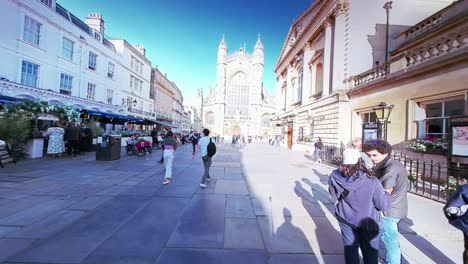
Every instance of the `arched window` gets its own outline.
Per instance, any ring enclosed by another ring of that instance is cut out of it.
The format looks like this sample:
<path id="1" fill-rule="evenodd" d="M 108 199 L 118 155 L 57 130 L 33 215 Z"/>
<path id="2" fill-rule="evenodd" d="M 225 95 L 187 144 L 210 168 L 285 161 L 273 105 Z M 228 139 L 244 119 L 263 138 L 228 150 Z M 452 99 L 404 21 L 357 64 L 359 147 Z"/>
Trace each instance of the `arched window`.
<path id="1" fill-rule="evenodd" d="M 214 116 L 213 112 L 208 112 L 205 117 L 206 126 L 207 125 L 214 125 Z"/>
<path id="2" fill-rule="evenodd" d="M 297 95 L 297 102 L 301 102 L 302 100 L 303 81 L 303 68 L 300 68 L 298 71 L 298 78 Z"/>
<path id="3" fill-rule="evenodd" d="M 232 76 L 229 80 L 229 84 L 227 86 L 227 106 L 226 104 L 227 111 L 227 115 L 230 116 L 247 117 L 249 114 L 249 86 L 247 76 L 244 72 L 238 72 Z"/>

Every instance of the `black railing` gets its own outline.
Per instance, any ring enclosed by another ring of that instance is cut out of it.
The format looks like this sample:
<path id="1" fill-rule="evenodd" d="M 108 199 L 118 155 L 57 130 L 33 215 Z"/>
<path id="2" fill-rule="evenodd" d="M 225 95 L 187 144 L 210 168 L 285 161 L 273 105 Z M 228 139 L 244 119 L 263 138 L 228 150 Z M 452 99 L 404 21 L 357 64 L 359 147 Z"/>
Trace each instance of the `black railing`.
<path id="1" fill-rule="evenodd" d="M 400 153 L 393 153 L 393 158 L 401 162 L 406 167 L 408 174 L 408 192 L 440 202 L 445 202 L 450 195 L 461 185 L 468 183 L 468 168 L 448 168 L 447 163 L 436 162 L 432 160 L 428 161 L 410 157 Z M 324 145 L 322 149 L 321 156 L 322 161 L 329 164 L 337 166 L 341 163 L 344 146 L 339 147 L 331 145 Z"/>

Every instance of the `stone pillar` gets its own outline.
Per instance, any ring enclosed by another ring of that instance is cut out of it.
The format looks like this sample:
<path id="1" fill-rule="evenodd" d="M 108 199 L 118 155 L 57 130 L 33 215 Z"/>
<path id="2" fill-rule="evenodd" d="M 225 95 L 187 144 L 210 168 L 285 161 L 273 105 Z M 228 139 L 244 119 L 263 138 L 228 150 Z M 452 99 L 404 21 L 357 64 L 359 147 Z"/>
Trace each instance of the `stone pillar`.
<path id="1" fill-rule="evenodd" d="M 333 75 L 333 38 L 334 24 L 334 20 L 330 17 L 326 19 L 322 27 L 325 28 L 325 32 L 324 55 L 324 63 L 323 68 L 324 72 L 323 79 L 323 95 L 325 96 L 330 94 L 332 77 Z"/>
<path id="2" fill-rule="evenodd" d="M 345 88 L 343 81 L 346 77 L 347 78 L 345 70 L 347 65 L 347 61 L 345 59 L 345 45 L 346 41 L 345 31 L 346 15 L 348 11 L 348 3 L 341 3 L 337 5 L 334 13 L 335 15 L 334 35 L 333 56 L 333 74 L 332 91 L 341 90 Z"/>

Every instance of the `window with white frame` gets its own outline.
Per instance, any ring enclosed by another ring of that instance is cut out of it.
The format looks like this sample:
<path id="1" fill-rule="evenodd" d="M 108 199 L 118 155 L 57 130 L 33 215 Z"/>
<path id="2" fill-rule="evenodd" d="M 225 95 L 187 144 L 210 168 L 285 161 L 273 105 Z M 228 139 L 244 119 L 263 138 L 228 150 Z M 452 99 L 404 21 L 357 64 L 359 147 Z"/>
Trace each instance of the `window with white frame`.
<path id="1" fill-rule="evenodd" d="M 140 68 L 140 74 L 144 73 L 143 72 L 143 63 L 141 63 Z"/>
<path id="2" fill-rule="evenodd" d="M 113 78 L 115 65 L 113 63 L 109 62 L 108 65 L 108 70 L 107 77 L 109 78 Z"/>
<path id="3" fill-rule="evenodd" d="M 133 70 L 135 62 L 135 59 L 132 55 L 131 58 L 131 67 Z"/>
<path id="4" fill-rule="evenodd" d="M 95 98 L 96 85 L 91 83 L 88 83 L 87 92 L 87 99 L 92 100 L 96 99 Z"/>
<path id="5" fill-rule="evenodd" d="M 89 53 L 88 68 L 94 70 L 96 70 L 97 56 L 96 54 L 90 51 Z"/>
<path id="6" fill-rule="evenodd" d="M 264 114 L 262 117 L 262 125 L 265 129 L 265 127 L 269 127 L 270 125 L 270 121 L 271 115 L 269 114 Z"/>
<path id="7" fill-rule="evenodd" d="M 298 77 L 297 96 L 297 102 L 301 102 L 302 100 L 303 81 L 303 68 L 300 68 L 298 73 Z"/>
<path id="8" fill-rule="evenodd" d="M 40 41 L 40 32 L 42 24 L 41 24 L 35 20 L 27 16 L 25 16 L 24 25 L 23 40 L 27 42 L 31 43 L 35 45 L 39 45 Z"/>
<path id="9" fill-rule="evenodd" d="M 72 91 L 72 89 L 73 77 L 62 73 L 60 79 L 60 93 L 70 95 Z"/>
<path id="10" fill-rule="evenodd" d="M 448 122 L 449 118 L 456 116 L 464 115 L 468 114 L 468 101 L 465 100 L 463 96 L 459 97 L 449 98 L 437 101 L 427 102 L 421 103 L 420 105 L 425 112 L 426 118 L 419 123 L 418 129 L 420 138 L 446 138 L 448 133 Z"/>
<path id="11" fill-rule="evenodd" d="M 362 121 L 363 125 L 365 123 L 376 123 L 377 121 L 377 117 L 375 113 L 376 112 L 369 112 L 367 113 L 362 113 L 360 114 Z"/>
<path id="12" fill-rule="evenodd" d="M 74 42 L 64 37 L 63 36 L 62 51 L 62 57 L 68 60 L 73 61 L 74 43 Z"/>
<path id="13" fill-rule="evenodd" d="M 130 76 L 130 89 L 133 89 L 134 85 L 134 79 L 136 79 L 132 76 Z"/>
<path id="14" fill-rule="evenodd" d="M 107 104 L 113 104 L 113 93 L 114 91 L 110 89 L 107 89 Z"/>
<path id="15" fill-rule="evenodd" d="M 38 85 L 39 71 L 39 65 L 23 60 L 22 62 L 22 66 L 21 73 L 22 71 L 21 78 L 21 84 L 27 85 L 28 86 L 37 87 Z"/>

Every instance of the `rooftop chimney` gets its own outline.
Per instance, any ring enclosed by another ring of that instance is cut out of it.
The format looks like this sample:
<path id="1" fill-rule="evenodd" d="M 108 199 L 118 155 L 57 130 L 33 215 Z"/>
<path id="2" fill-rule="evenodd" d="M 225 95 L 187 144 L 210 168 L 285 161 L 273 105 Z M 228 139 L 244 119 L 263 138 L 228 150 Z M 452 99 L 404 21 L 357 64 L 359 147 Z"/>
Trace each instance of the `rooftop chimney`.
<path id="1" fill-rule="evenodd" d="M 132 46 L 134 47 L 134 48 L 145 57 L 146 57 L 146 49 L 145 49 L 143 44 L 137 44 Z"/>
<path id="2" fill-rule="evenodd" d="M 85 23 L 90 27 L 101 34 L 101 39 L 104 38 L 104 30 L 105 32 L 104 24 L 104 20 L 102 19 L 102 15 L 98 13 L 90 13 L 86 18 Z"/>

